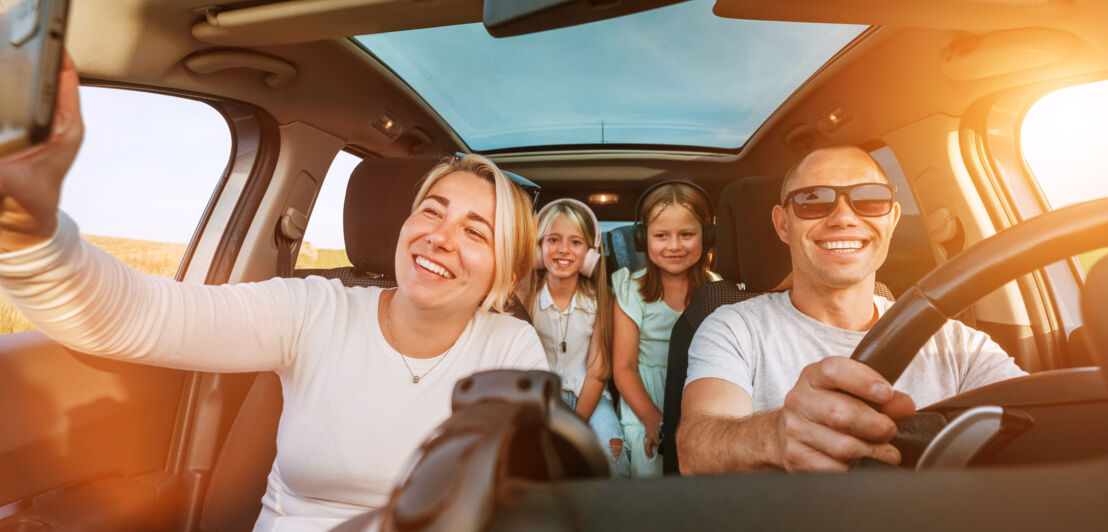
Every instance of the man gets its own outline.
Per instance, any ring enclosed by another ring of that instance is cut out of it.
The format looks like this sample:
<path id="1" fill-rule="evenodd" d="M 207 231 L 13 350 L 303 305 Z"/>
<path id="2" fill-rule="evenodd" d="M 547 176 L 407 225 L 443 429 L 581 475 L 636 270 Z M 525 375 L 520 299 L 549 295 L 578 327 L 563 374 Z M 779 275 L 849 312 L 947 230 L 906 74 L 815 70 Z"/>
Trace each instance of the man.
<path id="1" fill-rule="evenodd" d="M 683 396 L 682 421 L 676 438 L 682 473 L 712 473 L 766 469 L 842 471 L 857 457 L 870 457 L 895 465 L 901 460 L 898 452 L 889 442 L 896 434 L 895 420 L 915 413 L 915 401 L 926 405 L 962 391 L 1025 374 L 1008 355 L 984 334 L 951 320 L 929 340 L 893 387 L 871 368 L 848 358 L 857 344 L 892 302 L 874 295 L 875 272 L 886 258 L 890 239 L 901 212 L 883 170 L 865 151 L 849 145 L 816 150 L 802 159 L 783 180 L 781 203 L 773 208 L 772 219 L 779 237 L 789 245 L 793 267 L 790 289 L 719 308 L 699 328 L 690 347 L 688 378 Z M 864 404 L 859 397 L 879 406 L 880 412 Z"/>

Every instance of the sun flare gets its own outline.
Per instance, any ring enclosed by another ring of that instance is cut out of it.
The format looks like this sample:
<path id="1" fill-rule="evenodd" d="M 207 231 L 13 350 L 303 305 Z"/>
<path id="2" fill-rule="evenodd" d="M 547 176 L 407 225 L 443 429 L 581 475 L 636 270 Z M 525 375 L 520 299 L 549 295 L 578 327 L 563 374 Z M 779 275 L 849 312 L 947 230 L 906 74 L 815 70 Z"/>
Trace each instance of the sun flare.
<path id="1" fill-rule="evenodd" d="M 1108 195 L 1108 152 L 1105 148 L 1108 141 L 1108 80 L 1061 89 L 1045 96 L 1028 111 L 1021 130 L 1021 144 L 1026 162 L 1039 183 L 1051 206 L 1055 208 Z"/>

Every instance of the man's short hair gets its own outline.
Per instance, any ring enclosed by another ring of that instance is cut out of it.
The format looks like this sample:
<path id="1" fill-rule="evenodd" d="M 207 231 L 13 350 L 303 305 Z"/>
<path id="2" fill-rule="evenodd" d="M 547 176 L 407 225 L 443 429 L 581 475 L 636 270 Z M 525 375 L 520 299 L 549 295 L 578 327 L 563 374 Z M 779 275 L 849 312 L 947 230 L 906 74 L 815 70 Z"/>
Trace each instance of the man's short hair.
<path id="1" fill-rule="evenodd" d="M 889 182 L 889 179 L 880 163 L 867 151 L 858 146 L 849 144 L 841 144 L 822 147 L 809 150 L 795 163 L 789 167 L 785 174 L 783 179 L 779 196 L 779 203 L 783 204 L 787 193 L 790 192 L 790 184 L 794 179 L 801 165 L 809 158 L 819 152 L 840 149 L 855 149 L 865 154 L 873 163 L 878 170 L 879 175 L 883 178 L 885 182 Z"/>

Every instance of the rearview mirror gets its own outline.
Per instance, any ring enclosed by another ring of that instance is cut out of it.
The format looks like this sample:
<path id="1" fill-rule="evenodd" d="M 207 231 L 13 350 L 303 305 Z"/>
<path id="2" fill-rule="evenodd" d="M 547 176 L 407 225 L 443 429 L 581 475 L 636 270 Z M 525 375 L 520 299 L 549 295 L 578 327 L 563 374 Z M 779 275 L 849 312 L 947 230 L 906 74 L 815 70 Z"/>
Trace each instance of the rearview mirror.
<path id="1" fill-rule="evenodd" d="M 484 0 L 483 22 L 488 33 L 494 37 L 506 37 L 532 33 L 607 19 L 683 2 L 688 0 Z"/>

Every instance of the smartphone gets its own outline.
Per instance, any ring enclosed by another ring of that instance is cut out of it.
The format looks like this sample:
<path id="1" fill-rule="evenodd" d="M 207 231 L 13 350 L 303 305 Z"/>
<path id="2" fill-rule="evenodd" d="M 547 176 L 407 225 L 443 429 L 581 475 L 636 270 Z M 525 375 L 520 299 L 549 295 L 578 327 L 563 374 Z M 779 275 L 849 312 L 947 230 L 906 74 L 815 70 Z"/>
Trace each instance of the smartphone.
<path id="1" fill-rule="evenodd" d="M 57 98 L 58 78 L 64 46 L 64 38 L 69 0 L 22 0 L 0 16 L 0 156 L 45 141 L 49 135 Z"/>

